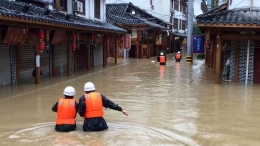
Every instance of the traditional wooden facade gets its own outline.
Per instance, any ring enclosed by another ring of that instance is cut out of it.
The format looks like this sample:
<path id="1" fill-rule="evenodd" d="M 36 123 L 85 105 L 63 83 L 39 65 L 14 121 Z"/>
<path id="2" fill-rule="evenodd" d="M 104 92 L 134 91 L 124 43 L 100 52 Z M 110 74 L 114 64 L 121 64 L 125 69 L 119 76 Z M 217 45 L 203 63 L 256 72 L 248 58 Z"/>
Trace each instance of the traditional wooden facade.
<path id="1" fill-rule="evenodd" d="M 131 3 L 122 3 L 118 4 L 106 4 L 107 12 L 107 21 L 110 23 L 127 30 L 131 37 L 131 47 L 129 53 L 129 57 L 136 58 L 148 58 L 156 55 L 161 50 L 167 50 L 167 48 L 170 48 L 170 35 L 169 31 L 171 30 L 171 24 L 153 16 L 145 11 L 136 6 Z"/>
<path id="2" fill-rule="evenodd" d="M 16 85 L 21 82 L 35 79 L 35 84 L 40 84 L 41 77 L 46 76 L 52 76 L 65 73 L 70 76 L 80 70 L 89 70 L 95 66 L 107 66 L 107 51 L 109 38 L 115 38 L 127 32 L 123 29 L 112 25 L 108 23 L 96 20 L 91 20 L 71 14 L 67 14 L 61 11 L 48 9 L 40 6 L 19 1 L 11 2 L 8 0 L 0 0 L 0 41 L 0 86 L 7 85 Z M 113 41 L 116 46 L 118 41 L 115 39 L 109 41 Z M 115 58 L 115 63 L 117 63 L 117 58 Z"/>
<path id="3" fill-rule="evenodd" d="M 227 10 L 227 5 L 226 3 L 205 14 L 198 16 L 197 19 L 198 25 L 202 30 L 205 34 L 206 65 L 211 68 L 213 68 L 213 72 L 215 76 L 215 83 L 219 84 L 221 81 L 222 71 L 229 58 L 230 66 L 230 73 L 228 77 L 227 81 L 241 83 L 260 83 L 260 64 L 258 60 L 260 52 L 260 32 L 259 9 L 243 8 L 238 8 L 230 10 Z"/>

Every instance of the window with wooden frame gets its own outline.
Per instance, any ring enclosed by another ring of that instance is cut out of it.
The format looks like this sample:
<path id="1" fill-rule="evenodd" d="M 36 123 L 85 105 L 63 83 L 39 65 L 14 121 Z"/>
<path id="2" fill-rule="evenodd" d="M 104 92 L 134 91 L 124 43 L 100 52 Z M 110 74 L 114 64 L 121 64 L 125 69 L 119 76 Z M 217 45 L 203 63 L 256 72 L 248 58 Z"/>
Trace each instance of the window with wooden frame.
<path id="1" fill-rule="evenodd" d="M 179 11 L 179 0 L 175 0 L 174 2 L 173 0 L 174 6 L 174 10 Z"/>
<path id="2" fill-rule="evenodd" d="M 174 29 L 178 29 L 178 19 L 176 18 L 174 18 Z"/>
<path id="3" fill-rule="evenodd" d="M 67 0 L 54 0 L 54 6 L 56 10 L 59 10 L 67 12 Z"/>
<path id="4" fill-rule="evenodd" d="M 82 3 L 83 5 L 83 12 L 78 12 L 79 14 L 84 15 L 85 15 L 85 0 L 76 0 Z"/>
<path id="5" fill-rule="evenodd" d="M 100 13 L 101 12 L 100 9 L 101 9 L 100 6 L 101 8 L 100 1 L 101 0 L 94 0 L 94 16 L 96 19 L 100 19 L 101 18 Z"/>
<path id="6" fill-rule="evenodd" d="M 184 20 L 182 20 L 182 30 L 185 30 L 186 28 L 186 21 Z"/>

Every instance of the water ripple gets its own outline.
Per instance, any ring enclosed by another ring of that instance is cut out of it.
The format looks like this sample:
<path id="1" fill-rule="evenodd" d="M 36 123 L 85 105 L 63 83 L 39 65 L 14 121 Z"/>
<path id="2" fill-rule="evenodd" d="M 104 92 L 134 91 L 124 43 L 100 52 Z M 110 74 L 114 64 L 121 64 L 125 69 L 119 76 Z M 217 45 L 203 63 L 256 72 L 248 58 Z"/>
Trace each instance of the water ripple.
<path id="1" fill-rule="evenodd" d="M 48 123 L 43 123 L 35 125 L 29 128 L 18 131 L 8 137 L 10 141 L 3 141 L 2 144 L 9 144 L 9 143 L 21 145 L 57 145 L 79 145 L 100 146 L 104 146 L 127 145 L 131 146 L 144 145 L 162 145 L 195 146 L 199 145 L 195 141 L 188 137 L 183 136 L 172 131 L 148 126 L 139 124 L 121 123 L 108 123 L 109 129 L 101 132 L 82 132 L 82 122 L 77 122 L 77 128 L 75 131 L 67 133 L 62 133 L 54 131 L 55 122 L 50 122 Z"/>

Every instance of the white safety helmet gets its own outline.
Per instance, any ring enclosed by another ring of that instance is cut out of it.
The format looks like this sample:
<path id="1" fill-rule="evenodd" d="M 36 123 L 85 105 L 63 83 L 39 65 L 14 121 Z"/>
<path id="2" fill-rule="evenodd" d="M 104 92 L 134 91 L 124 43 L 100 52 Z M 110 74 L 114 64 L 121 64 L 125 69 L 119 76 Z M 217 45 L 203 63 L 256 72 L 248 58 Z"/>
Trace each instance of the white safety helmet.
<path id="1" fill-rule="evenodd" d="M 176 52 L 179 54 L 180 54 L 180 51 Z"/>
<path id="2" fill-rule="evenodd" d="M 75 96 L 75 89 L 71 86 L 67 86 L 64 90 L 63 94 L 67 96 Z"/>
<path id="3" fill-rule="evenodd" d="M 161 56 L 164 55 L 162 51 L 160 54 Z"/>
<path id="4" fill-rule="evenodd" d="M 94 91 L 95 89 L 95 87 L 93 83 L 91 82 L 87 82 L 84 86 L 84 91 Z"/>

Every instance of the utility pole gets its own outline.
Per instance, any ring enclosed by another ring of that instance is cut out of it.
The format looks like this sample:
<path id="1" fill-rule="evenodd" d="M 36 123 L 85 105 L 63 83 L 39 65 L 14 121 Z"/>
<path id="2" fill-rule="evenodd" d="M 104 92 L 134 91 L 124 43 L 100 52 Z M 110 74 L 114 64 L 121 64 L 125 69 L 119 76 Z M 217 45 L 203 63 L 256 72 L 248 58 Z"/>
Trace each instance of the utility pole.
<path id="1" fill-rule="evenodd" d="M 188 25 L 187 32 L 188 30 L 187 35 L 187 52 L 186 61 L 187 63 L 191 63 L 192 65 L 193 59 L 192 44 L 193 36 L 192 38 L 193 28 L 193 21 L 194 11 L 193 4 L 193 0 L 188 0 Z"/>

